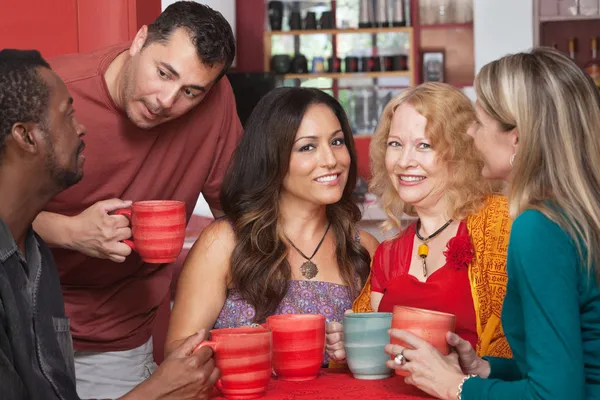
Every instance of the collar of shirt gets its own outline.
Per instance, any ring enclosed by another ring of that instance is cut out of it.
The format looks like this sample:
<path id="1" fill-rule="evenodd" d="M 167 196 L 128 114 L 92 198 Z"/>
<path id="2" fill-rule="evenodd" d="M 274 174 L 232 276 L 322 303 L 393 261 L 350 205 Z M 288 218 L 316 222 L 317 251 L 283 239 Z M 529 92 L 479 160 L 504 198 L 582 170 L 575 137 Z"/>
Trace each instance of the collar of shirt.
<path id="1" fill-rule="evenodd" d="M 26 255 L 24 256 L 18 247 L 11 231 L 4 221 L 0 217 L 0 262 L 4 262 L 14 254 L 16 253 L 21 261 L 27 264 L 27 260 L 31 261 L 36 258 L 36 256 L 39 251 L 38 245 L 39 245 L 31 227 L 28 230 L 25 242 Z"/>

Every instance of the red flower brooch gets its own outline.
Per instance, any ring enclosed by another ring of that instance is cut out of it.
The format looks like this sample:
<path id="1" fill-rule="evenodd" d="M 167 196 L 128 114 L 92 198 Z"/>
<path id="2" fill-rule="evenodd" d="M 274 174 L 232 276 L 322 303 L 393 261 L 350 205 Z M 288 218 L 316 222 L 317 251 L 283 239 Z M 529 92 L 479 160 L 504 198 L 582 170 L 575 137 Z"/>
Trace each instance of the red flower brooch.
<path id="1" fill-rule="evenodd" d="M 448 263 L 458 269 L 463 267 L 467 268 L 471 262 L 474 256 L 474 250 L 472 245 L 470 236 L 466 235 L 459 235 L 449 240 L 447 244 L 447 250 L 443 253 Z"/>

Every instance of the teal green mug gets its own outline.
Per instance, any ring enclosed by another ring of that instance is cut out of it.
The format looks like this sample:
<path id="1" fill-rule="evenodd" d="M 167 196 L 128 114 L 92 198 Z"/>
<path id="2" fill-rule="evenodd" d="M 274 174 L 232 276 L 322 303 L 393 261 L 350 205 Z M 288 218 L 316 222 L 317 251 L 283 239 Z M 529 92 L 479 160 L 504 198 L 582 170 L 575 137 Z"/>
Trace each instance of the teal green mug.
<path id="1" fill-rule="evenodd" d="M 387 367 L 386 364 L 390 357 L 385 352 L 383 347 L 390 342 L 388 331 L 391 327 L 392 313 L 380 312 L 375 312 L 371 313 L 351 313 L 344 316 L 343 328 L 344 334 L 344 345 L 348 367 L 356 379 L 373 380 L 388 378 L 392 375 L 392 370 Z"/>

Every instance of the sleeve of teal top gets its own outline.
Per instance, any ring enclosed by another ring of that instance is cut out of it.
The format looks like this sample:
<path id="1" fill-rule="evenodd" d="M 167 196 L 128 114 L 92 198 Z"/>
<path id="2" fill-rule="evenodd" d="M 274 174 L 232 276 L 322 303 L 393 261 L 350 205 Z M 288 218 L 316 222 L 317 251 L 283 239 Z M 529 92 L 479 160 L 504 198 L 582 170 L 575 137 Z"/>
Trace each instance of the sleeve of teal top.
<path id="1" fill-rule="evenodd" d="M 511 358 L 489 357 L 482 357 L 489 362 L 490 366 L 490 372 L 489 379 L 500 379 L 506 381 L 512 381 L 522 379 L 522 376 L 517 367 L 515 360 Z"/>
<path id="2" fill-rule="evenodd" d="M 578 259 L 576 250 L 566 233 L 557 225 L 537 211 L 526 211 L 517 218 L 512 226 L 507 267 L 510 285 L 512 279 L 520 298 L 524 319 L 521 339 L 525 341 L 525 362 L 528 373 L 523 379 L 515 381 L 473 378 L 464 383 L 462 400 L 481 399 L 491 400 L 500 399 L 584 399 L 585 386 L 578 289 Z M 505 314 L 511 310 L 502 310 Z"/>

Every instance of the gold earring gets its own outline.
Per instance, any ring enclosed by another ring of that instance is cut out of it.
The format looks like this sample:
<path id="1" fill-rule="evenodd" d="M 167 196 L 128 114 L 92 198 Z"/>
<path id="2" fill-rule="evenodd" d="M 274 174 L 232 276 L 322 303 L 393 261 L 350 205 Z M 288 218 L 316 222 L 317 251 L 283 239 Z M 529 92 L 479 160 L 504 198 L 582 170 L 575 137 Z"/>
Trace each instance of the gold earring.
<path id="1" fill-rule="evenodd" d="M 513 167 L 515 156 L 516 158 L 516 153 L 512 154 L 512 155 L 510 159 L 510 166 Z"/>

